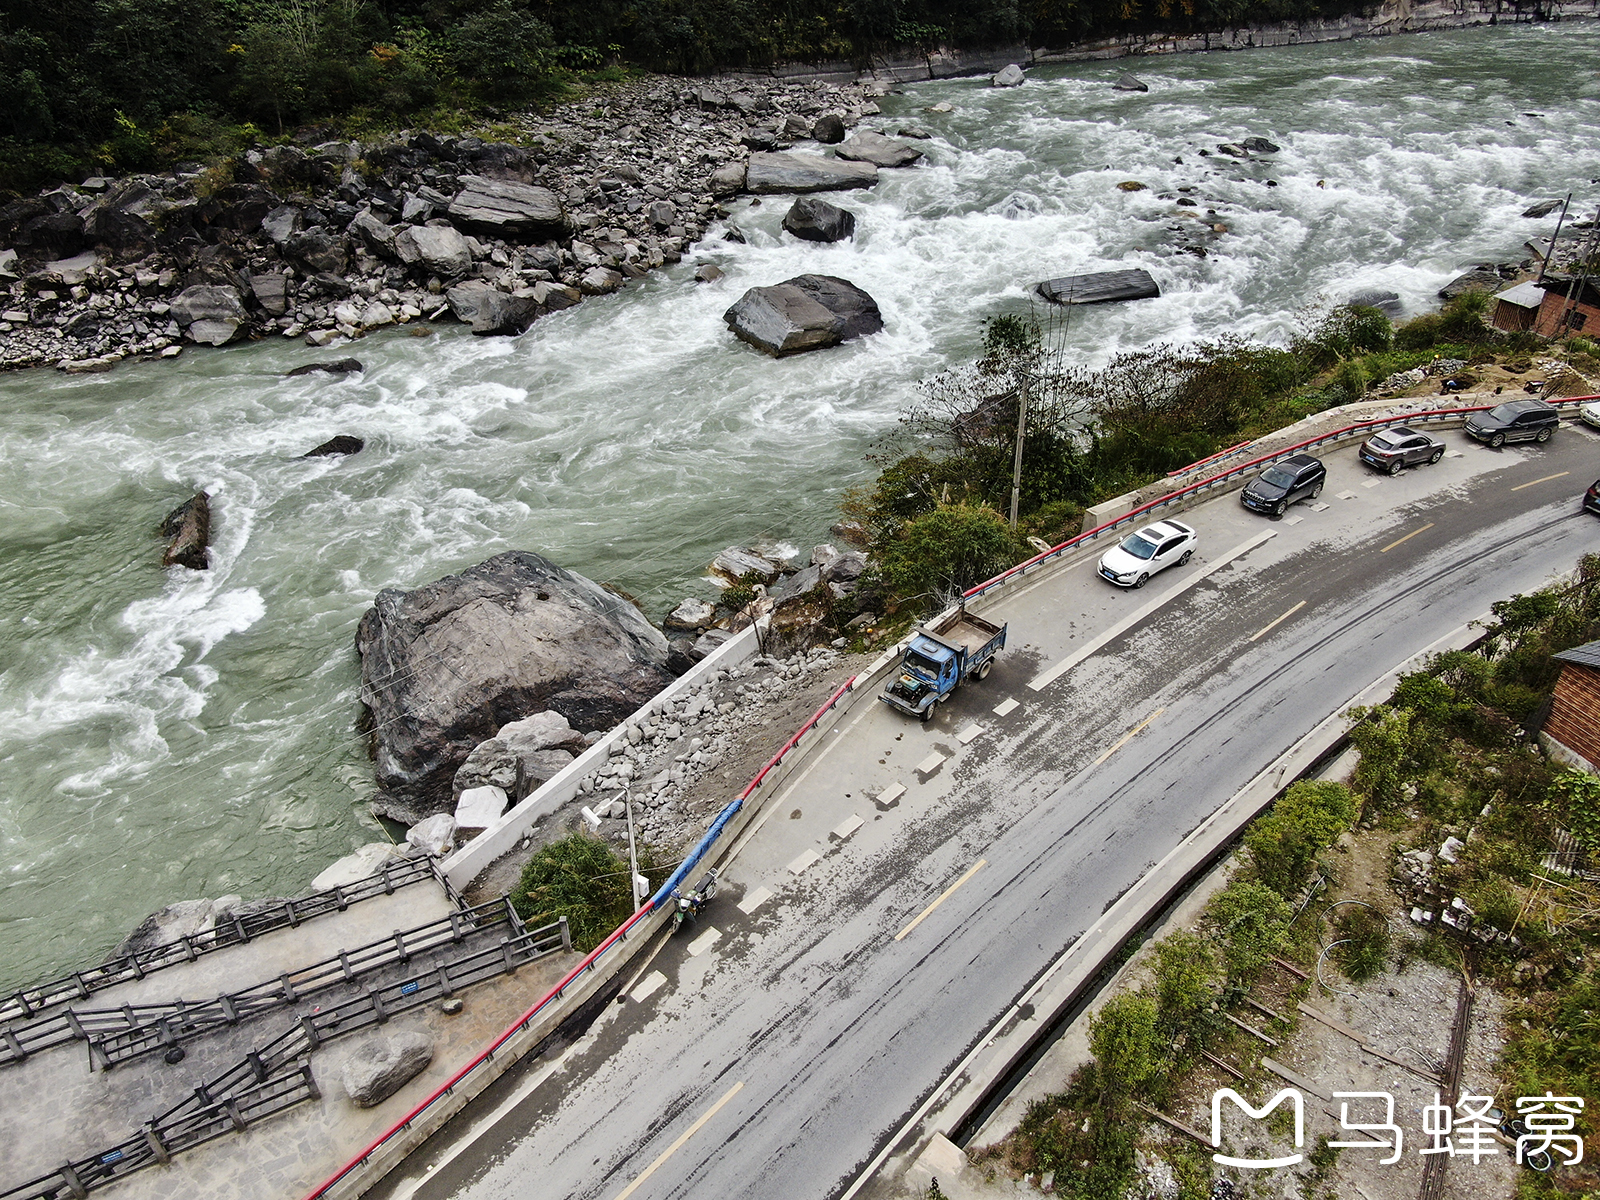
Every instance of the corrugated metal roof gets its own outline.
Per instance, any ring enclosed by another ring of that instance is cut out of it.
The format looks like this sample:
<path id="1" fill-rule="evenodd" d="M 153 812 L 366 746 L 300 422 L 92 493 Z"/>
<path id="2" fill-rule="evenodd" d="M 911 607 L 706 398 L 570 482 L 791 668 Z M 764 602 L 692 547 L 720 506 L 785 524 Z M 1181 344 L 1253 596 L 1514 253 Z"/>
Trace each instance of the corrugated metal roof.
<path id="1" fill-rule="evenodd" d="M 1525 308 L 1538 308 L 1542 303 L 1545 290 L 1530 281 L 1525 281 L 1503 292 L 1496 294 L 1495 299 Z"/>
<path id="2" fill-rule="evenodd" d="M 1600 668 L 1600 639 L 1568 650 L 1552 656 L 1557 660 L 1591 667 Z"/>

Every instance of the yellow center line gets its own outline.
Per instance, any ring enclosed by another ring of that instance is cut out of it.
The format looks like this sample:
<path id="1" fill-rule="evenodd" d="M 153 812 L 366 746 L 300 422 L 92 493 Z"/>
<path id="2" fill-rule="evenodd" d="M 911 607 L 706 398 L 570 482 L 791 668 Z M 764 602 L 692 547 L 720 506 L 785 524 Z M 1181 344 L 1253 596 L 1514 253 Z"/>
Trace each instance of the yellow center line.
<path id="1" fill-rule="evenodd" d="M 1248 640 L 1254 642 L 1262 637 L 1306 605 L 1307 601 L 1301 601 L 1292 607 L 1276 619 L 1251 636 Z"/>
<path id="2" fill-rule="evenodd" d="M 631 1195 L 661 1166 L 697 1132 L 728 1102 L 743 1088 L 743 1081 L 735 1083 L 715 1104 L 681 1135 L 677 1139 L 672 1145 L 659 1156 L 619 1194 L 616 1200 L 624 1200 Z"/>
<path id="3" fill-rule="evenodd" d="M 903 939 L 909 934 L 927 917 L 986 864 L 986 860 L 980 858 L 972 867 L 896 935 L 894 940 L 898 941 Z"/>
<path id="4" fill-rule="evenodd" d="M 1381 548 L 1380 553 L 1386 553 L 1390 550 L 1400 545 L 1414 537 L 1434 527 L 1435 523 L 1431 522 L 1414 531 Z"/>
<path id="5" fill-rule="evenodd" d="M 1099 766 L 1165 711 L 1164 707 L 1157 709 L 1144 720 L 1130 730 L 1119 740 L 1095 759 L 1093 765 Z"/>
<path id="6" fill-rule="evenodd" d="M 1543 477 L 1539 479 L 1515 486 L 1509 490 L 1515 491 L 1569 475 L 1571 471 L 1565 471 Z"/>

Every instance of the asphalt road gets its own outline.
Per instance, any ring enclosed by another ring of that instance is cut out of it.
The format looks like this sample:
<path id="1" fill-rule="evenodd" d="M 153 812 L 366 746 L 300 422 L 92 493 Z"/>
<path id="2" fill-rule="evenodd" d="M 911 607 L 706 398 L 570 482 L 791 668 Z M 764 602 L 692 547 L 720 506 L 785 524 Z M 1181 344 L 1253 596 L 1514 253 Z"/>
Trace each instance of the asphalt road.
<path id="1" fill-rule="evenodd" d="M 1244 512 L 1233 493 L 1181 516 L 1201 533 L 1196 560 L 1128 593 L 1095 579 L 1091 562 L 1025 586 L 988 616 L 1010 621 L 1010 645 L 988 681 L 965 688 L 927 728 L 874 703 L 827 735 L 831 743 L 782 792 L 733 864 L 700 929 L 712 946 L 680 935 L 652 963 L 665 978 L 648 998 L 614 1007 L 555 1068 L 535 1063 L 513 1072 L 370 1195 L 388 1197 L 836 1197 L 894 1131 L 1021 992 L 1131 884 L 1262 767 L 1386 670 L 1513 592 L 1532 590 L 1600 546 L 1600 527 L 1576 500 L 1600 470 L 1600 439 L 1568 426 L 1546 447 L 1491 452 L 1445 433 L 1457 455 L 1393 479 L 1367 474 L 1348 449 L 1329 454 L 1330 480 L 1320 512 L 1302 504 L 1278 522 Z M 1121 618 L 1163 596 L 1166 604 L 1038 691 L 1027 684 Z M 1268 528 L 1277 535 L 1190 587 L 1185 579 Z M 896 782 L 907 790 L 889 807 L 870 798 Z M 788 868 L 808 849 L 822 856 L 798 875 Z M 741 910 L 763 887 L 774 894 L 747 913 Z M 1009 697 L 1019 704 L 1002 718 L 991 710 Z"/>

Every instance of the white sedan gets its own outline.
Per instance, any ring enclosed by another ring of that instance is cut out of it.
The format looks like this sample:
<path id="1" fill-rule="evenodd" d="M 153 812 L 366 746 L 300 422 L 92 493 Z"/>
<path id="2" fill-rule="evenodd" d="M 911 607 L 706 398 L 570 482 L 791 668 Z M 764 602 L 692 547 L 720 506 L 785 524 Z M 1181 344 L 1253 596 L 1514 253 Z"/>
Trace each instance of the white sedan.
<path id="1" fill-rule="evenodd" d="M 1580 406 L 1579 413 L 1581 420 L 1593 427 L 1600 427 L 1600 401 L 1592 401 Z"/>
<path id="2" fill-rule="evenodd" d="M 1100 558 L 1098 574 L 1119 586 L 1138 588 L 1143 586 L 1151 576 L 1169 566 L 1187 563 L 1193 552 L 1197 537 L 1194 529 L 1178 521 L 1169 519 L 1148 526 L 1129 536 Z"/>

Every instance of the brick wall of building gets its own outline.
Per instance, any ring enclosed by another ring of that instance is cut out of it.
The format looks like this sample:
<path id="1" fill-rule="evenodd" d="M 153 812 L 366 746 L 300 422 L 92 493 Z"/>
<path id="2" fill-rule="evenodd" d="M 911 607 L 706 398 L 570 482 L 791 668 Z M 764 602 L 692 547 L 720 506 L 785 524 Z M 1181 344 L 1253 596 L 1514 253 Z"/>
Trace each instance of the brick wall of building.
<path id="1" fill-rule="evenodd" d="M 1600 669 L 1569 662 L 1564 664 L 1555 689 L 1550 714 L 1543 731 L 1592 763 L 1600 764 Z"/>

